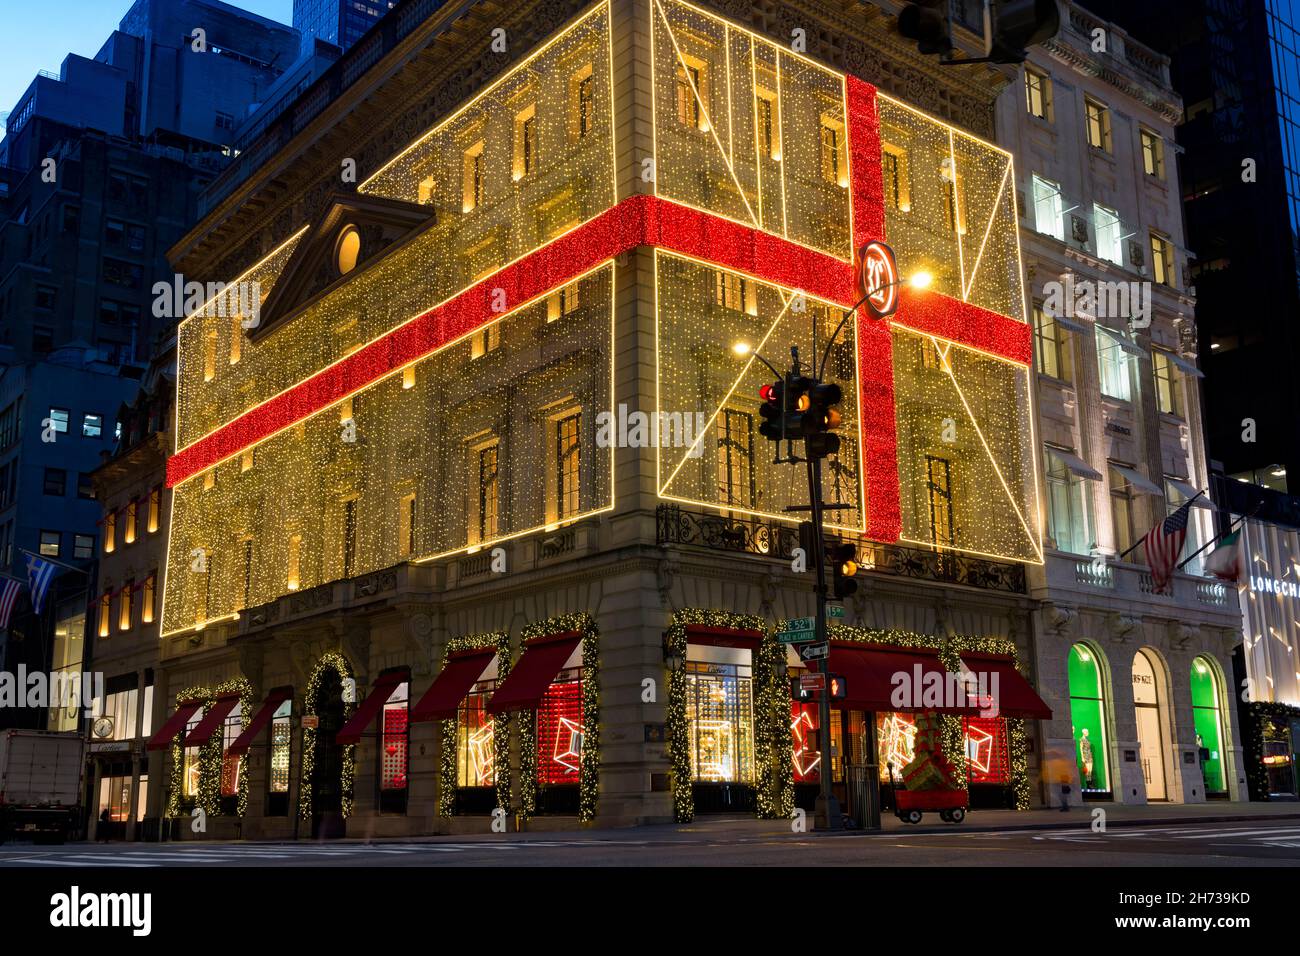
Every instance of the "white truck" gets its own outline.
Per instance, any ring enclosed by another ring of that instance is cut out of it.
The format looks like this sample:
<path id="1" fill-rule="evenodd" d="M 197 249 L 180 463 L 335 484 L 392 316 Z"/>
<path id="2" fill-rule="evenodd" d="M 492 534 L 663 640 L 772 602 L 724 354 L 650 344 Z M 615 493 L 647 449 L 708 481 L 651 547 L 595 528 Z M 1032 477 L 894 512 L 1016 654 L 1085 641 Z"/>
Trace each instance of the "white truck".
<path id="1" fill-rule="evenodd" d="M 64 842 L 70 832 L 78 828 L 81 817 L 81 786 L 84 756 L 84 740 L 80 733 L 9 729 L 0 731 L 0 844 L 15 836 L 29 836 L 38 841 Z"/>

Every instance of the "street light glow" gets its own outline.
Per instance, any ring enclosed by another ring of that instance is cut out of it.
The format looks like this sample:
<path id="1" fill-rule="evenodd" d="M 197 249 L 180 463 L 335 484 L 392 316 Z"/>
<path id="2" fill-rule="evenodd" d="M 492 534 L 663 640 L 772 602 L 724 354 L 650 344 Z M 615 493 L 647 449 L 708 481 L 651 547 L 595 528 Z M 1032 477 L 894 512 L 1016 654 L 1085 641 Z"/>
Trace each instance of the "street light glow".
<path id="1" fill-rule="evenodd" d="M 750 354 L 752 348 L 749 343 L 742 341 L 737 341 L 732 347 L 733 352 L 740 357 L 744 357 Z"/>
<path id="2" fill-rule="evenodd" d="M 922 270 L 915 273 L 908 280 L 912 288 L 919 290 L 923 290 L 927 288 L 932 284 L 933 276 L 930 272 Z"/>

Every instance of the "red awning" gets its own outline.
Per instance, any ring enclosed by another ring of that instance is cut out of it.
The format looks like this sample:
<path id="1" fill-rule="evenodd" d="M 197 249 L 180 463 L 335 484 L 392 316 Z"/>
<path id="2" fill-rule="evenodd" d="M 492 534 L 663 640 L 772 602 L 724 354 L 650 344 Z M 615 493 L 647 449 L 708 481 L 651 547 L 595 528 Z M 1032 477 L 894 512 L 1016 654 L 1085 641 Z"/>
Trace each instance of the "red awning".
<path id="1" fill-rule="evenodd" d="M 968 669 L 978 677 L 982 674 L 988 674 L 986 681 L 988 692 L 994 699 L 991 704 L 997 711 L 997 716 L 1048 720 L 1052 718 L 1052 711 L 1023 676 L 1018 672 L 1012 659 L 1006 655 L 963 653 L 959 655 Z M 992 674 L 997 676 L 997 688 L 992 685 Z"/>
<path id="2" fill-rule="evenodd" d="M 152 750 L 164 749 L 170 745 L 173 739 L 185 726 L 189 720 L 203 705 L 201 700 L 182 702 L 171 716 L 163 725 L 147 742 L 147 749 Z"/>
<path id="3" fill-rule="evenodd" d="M 293 691 L 289 686 L 272 690 L 268 695 L 252 719 L 228 750 L 226 754 L 239 755 L 246 753 L 259 733 L 272 718 L 275 712 L 284 701 L 292 699 Z"/>
<path id="4" fill-rule="evenodd" d="M 686 629 L 688 644 L 754 649 L 760 646 L 763 634 L 759 631 L 700 625 L 688 625 Z"/>
<path id="5" fill-rule="evenodd" d="M 407 678 L 403 672 L 390 672 L 379 675 L 372 686 L 372 691 L 358 707 L 352 716 L 336 734 L 335 743 L 342 745 L 356 744 L 387 701 L 393 690 Z"/>
<path id="6" fill-rule="evenodd" d="M 879 712 L 913 712 L 928 710 L 950 713 L 977 714 L 979 707 L 951 707 L 926 705 L 923 693 L 926 687 L 945 688 L 948 682 L 948 674 L 935 651 L 832 641 L 829 657 L 829 672 L 845 677 L 846 697 L 832 703 L 838 708 Z M 898 704 L 895 695 L 895 688 L 899 691 Z"/>
<path id="7" fill-rule="evenodd" d="M 472 687 L 480 678 L 497 652 L 491 648 L 481 648 L 453 653 L 439 675 L 410 712 L 410 722 L 455 718 L 461 702 Z"/>
<path id="8" fill-rule="evenodd" d="M 207 711 L 202 719 L 192 732 L 184 739 L 184 747 L 193 747 L 200 746 L 208 742 L 213 734 L 231 712 L 240 702 L 240 696 L 237 692 L 221 696 Z"/>
<path id="9" fill-rule="evenodd" d="M 534 709 L 538 706 L 546 690 L 580 642 L 581 634 L 573 631 L 534 640 L 527 645 L 524 653 L 506 678 L 494 693 L 486 708 L 490 714 L 497 715 L 508 711 Z"/>

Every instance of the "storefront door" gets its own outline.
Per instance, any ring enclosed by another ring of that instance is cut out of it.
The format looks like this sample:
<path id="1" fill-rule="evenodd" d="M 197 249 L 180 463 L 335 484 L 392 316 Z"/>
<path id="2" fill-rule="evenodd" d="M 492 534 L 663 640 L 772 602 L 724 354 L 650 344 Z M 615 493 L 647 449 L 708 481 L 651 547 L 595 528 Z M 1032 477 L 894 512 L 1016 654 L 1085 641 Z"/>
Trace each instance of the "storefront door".
<path id="1" fill-rule="evenodd" d="M 1163 757 L 1164 751 L 1162 739 L 1158 691 L 1154 669 L 1150 660 L 1144 652 L 1139 651 L 1135 656 L 1133 667 L 1133 687 L 1140 758 L 1148 800 L 1161 801 L 1168 799 Z"/>
<path id="2" fill-rule="evenodd" d="M 341 819 L 342 805 L 342 747 L 336 743 L 336 735 L 344 723 L 343 714 L 342 685 L 338 674 L 332 669 L 321 675 L 316 699 L 312 702 L 314 711 L 319 720 L 315 733 L 311 787 L 313 830 L 314 837 L 326 818 L 333 820 Z"/>

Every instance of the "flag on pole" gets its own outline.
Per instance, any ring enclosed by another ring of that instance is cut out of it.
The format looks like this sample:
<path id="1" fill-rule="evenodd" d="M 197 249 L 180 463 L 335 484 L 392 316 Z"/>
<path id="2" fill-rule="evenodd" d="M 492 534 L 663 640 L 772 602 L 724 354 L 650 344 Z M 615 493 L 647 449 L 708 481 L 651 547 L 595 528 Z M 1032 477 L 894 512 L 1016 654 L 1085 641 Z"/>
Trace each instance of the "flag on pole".
<path id="1" fill-rule="evenodd" d="M 1205 570 L 1217 578 L 1234 584 L 1239 581 L 1244 564 L 1242 557 L 1241 530 L 1239 529 L 1221 539 L 1219 544 L 1205 560 Z"/>
<path id="2" fill-rule="evenodd" d="M 28 578 L 32 604 L 35 613 L 39 614 L 51 581 L 55 573 L 56 565 L 34 554 L 24 552 L 27 556 Z"/>
<path id="3" fill-rule="evenodd" d="M 1152 528 L 1145 540 L 1146 557 L 1157 593 L 1165 591 L 1169 583 L 1185 542 L 1191 504 L 1189 499 L 1172 514 Z"/>
<path id="4" fill-rule="evenodd" d="M 0 629 L 8 629 L 10 619 L 22 587 L 22 582 L 12 578 L 4 578 L 0 588 Z"/>

